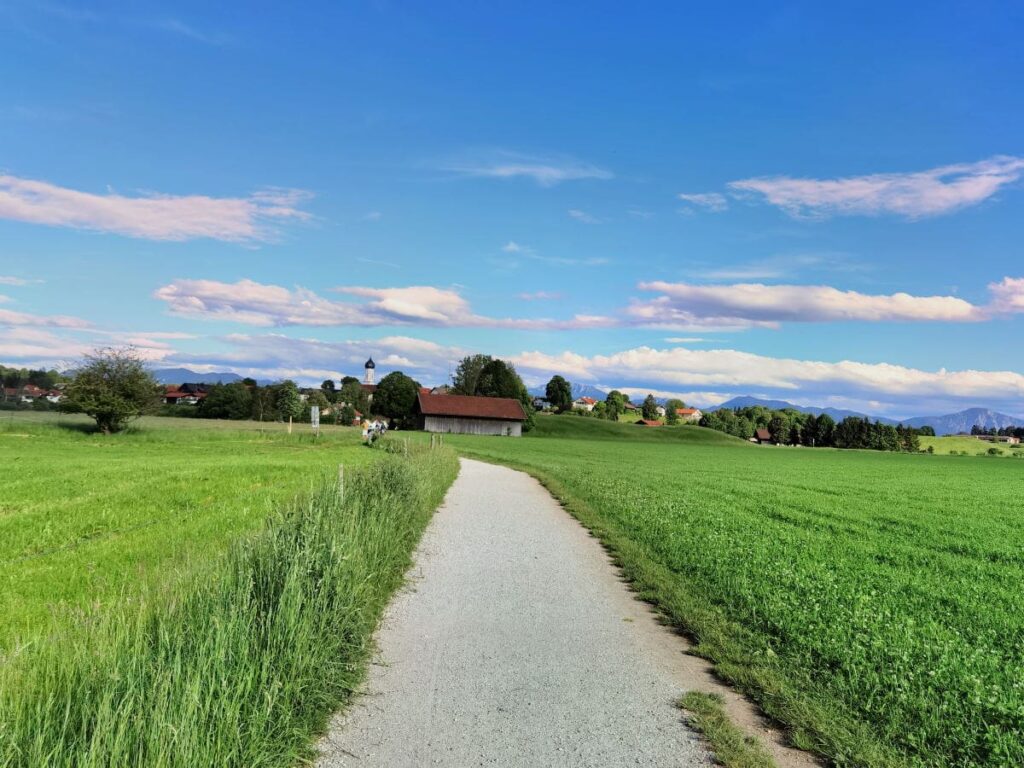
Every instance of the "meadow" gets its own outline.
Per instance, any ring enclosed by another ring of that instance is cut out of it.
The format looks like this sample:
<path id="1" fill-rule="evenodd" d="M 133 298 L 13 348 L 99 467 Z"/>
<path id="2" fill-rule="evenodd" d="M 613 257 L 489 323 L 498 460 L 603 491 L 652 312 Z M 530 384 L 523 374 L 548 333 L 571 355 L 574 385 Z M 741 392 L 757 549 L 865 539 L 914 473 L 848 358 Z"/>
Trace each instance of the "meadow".
<path id="1" fill-rule="evenodd" d="M 1017 458 L 1024 458 L 1024 445 L 1013 445 L 1002 443 L 991 443 L 969 437 L 946 436 L 942 437 L 920 437 L 921 449 L 926 450 L 930 447 L 934 453 L 944 455 L 995 456 Z M 997 453 L 988 453 L 992 448 L 996 449 Z"/>
<path id="2" fill-rule="evenodd" d="M 5 601 L 18 610 L 18 633 L 8 631 L 8 648 L 0 647 L 0 764 L 1 768 L 151 766 L 282 766 L 310 759 L 312 741 L 359 684 L 380 614 L 402 580 L 419 537 L 457 472 L 457 462 L 450 450 L 382 445 L 374 450 L 358 447 L 354 429 L 320 437 L 209 424 L 197 430 L 163 419 L 143 422 L 137 431 L 105 438 L 47 423 L 6 422 L 0 435 L 5 467 L 2 515 L 5 569 L 22 574 L 6 583 Z M 27 578 L 41 579 L 80 611 L 59 611 L 56 622 L 41 617 L 31 600 L 52 601 L 44 590 L 24 587 Z M 344 487 L 337 482 L 337 462 L 347 462 Z M 32 543 L 35 536 L 46 538 L 45 549 Z"/>
<path id="3" fill-rule="evenodd" d="M 837 765 L 880 766 L 1024 765 L 1024 529 L 1021 525 L 1020 492 L 1024 484 L 1020 463 L 979 458 L 754 446 L 698 427 L 648 429 L 570 417 L 540 417 L 535 431 L 520 440 L 450 436 L 445 441 L 466 455 L 507 464 L 533 473 L 608 545 L 640 593 L 697 642 L 697 652 L 714 661 L 720 675 L 753 696 L 772 717 L 786 725 L 795 744 L 825 756 Z"/>
<path id="4" fill-rule="evenodd" d="M 144 585 L 166 582 L 215 558 L 238 536 L 257 529 L 275 509 L 322 481 L 324 474 L 336 475 L 339 462 L 351 468 L 370 462 L 374 454 L 361 446 L 357 429 L 325 429 L 319 439 L 298 425 L 290 436 L 283 425 L 252 422 L 200 422 L 190 419 L 144 418 L 127 433 L 109 436 L 90 433 L 85 418 L 29 413 L 0 415 L 0 608 L 0 647 L 97 606 L 119 597 L 131 595 Z"/>

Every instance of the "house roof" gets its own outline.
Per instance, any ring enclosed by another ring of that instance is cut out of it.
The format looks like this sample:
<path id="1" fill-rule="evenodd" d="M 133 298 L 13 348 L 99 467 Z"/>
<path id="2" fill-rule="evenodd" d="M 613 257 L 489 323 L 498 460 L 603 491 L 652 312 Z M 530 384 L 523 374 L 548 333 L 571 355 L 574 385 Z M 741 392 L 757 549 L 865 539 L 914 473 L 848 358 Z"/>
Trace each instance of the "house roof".
<path id="1" fill-rule="evenodd" d="M 676 411 L 677 414 L 683 416 L 689 415 L 693 415 L 700 412 L 699 409 L 693 408 L 677 408 Z"/>
<path id="2" fill-rule="evenodd" d="M 577 399 L 575 402 L 580 402 L 586 404 L 596 404 L 596 399 L 589 397 L 585 396 Z"/>
<path id="3" fill-rule="evenodd" d="M 764 428 L 755 430 L 755 437 L 759 440 L 771 440 L 772 436 L 769 430 Z"/>
<path id="4" fill-rule="evenodd" d="M 368 384 L 364 383 L 360 385 L 364 392 L 367 392 L 371 394 L 375 392 L 378 385 L 374 384 Z"/>
<path id="5" fill-rule="evenodd" d="M 419 412 L 424 415 L 525 421 L 526 415 L 520 402 L 516 399 L 455 395 L 438 395 L 419 393 L 418 398 Z"/>
<path id="6" fill-rule="evenodd" d="M 660 421 L 654 420 L 641 419 L 636 422 L 636 424 L 641 426 L 648 427 L 659 427 L 663 425 Z"/>

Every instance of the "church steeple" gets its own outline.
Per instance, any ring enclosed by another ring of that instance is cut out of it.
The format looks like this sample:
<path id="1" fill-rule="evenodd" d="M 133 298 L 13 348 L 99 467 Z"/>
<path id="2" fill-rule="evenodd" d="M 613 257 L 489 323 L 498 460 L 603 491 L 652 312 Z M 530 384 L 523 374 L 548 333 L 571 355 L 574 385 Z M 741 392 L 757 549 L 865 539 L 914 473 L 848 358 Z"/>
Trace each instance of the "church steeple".
<path id="1" fill-rule="evenodd" d="M 371 385 L 374 383 L 374 372 L 376 366 L 371 356 L 364 365 L 364 384 Z"/>

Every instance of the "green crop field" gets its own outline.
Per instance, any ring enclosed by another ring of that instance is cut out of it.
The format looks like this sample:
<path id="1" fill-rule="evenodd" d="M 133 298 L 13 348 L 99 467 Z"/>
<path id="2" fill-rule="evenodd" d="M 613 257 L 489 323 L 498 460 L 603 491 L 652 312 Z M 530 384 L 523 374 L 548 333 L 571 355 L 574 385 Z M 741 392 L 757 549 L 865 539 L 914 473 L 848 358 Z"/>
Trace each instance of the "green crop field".
<path id="1" fill-rule="evenodd" d="M 28 413 L 0 415 L 0 614 L 0 649 L 15 637 L 37 631 L 57 617 L 168 578 L 223 551 L 231 539 L 259 527 L 272 511 L 321 480 L 325 473 L 336 473 L 339 462 L 351 468 L 369 461 L 375 453 L 360 447 L 357 429 L 327 428 L 316 441 L 306 425 L 287 435 L 285 425 L 158 418 L 144 418 L 132 432 L 108 437 L 82 432 L 86 419 Z"/>
<path id="2" fill-rule="evenodd" d="M 563 416 L 538 418 L 536 431 L 520 440 L 450 436 L 445 441 L 466 454 L 533 471 L 610 546 L 639 590 L 699 641 L 699 652 L 716 662 L 719 673 L 755 697 L 766 711 L 789 726 L 794 743 L 830 757 L 839 765 L 955 766 L 1024 764 L 1024 535 L 1021 505 L 1024 465 L 1010 460 L 753 446 L 695 427 L 649 429 Z"/>

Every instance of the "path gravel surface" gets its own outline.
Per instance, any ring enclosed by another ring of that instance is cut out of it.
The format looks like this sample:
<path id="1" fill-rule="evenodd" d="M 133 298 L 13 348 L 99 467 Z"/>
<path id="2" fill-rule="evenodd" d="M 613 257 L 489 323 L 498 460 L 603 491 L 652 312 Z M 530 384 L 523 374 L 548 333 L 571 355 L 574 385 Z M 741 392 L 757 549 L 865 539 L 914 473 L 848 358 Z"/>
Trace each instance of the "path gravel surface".
<path id="1" fill-rule="evenodd" d="M 677 638 L 657 623 L 649 609 L 630 594 L 600 546 L 532 477 L 514 470 L 463 459 L 461 472 L 424 536 L 408 586 L 394 599 L 377 634 L 378 651 L 362 693 L 334 723 L 320 745 L 320 768 L 343 766 L 589 766 L 710 766 L 707 748 L 684 723 L 675 702 L 687 689 L 687 665 Z"/>

